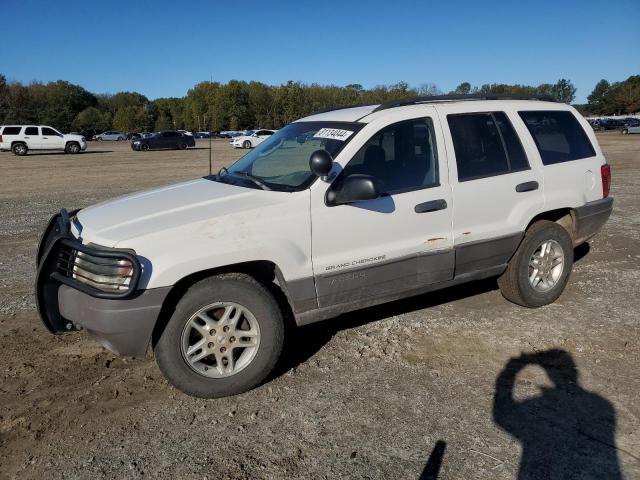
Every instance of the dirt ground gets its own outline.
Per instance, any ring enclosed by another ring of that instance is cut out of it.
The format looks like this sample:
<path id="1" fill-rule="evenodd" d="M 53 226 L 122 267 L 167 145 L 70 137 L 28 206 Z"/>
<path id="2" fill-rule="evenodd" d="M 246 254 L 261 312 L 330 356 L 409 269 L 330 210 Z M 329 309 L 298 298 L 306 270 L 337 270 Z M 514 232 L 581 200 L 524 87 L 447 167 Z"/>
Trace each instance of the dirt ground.
<path id="1" fill-rule="evenodd" d="M 479 282 L 345 315 L 292 333 L 282 363 L 269 383 L 243 395 L 217 400 L 188 398 L 168 385 L 151 357 L 136 360 L 115 357 L 82 332 L 54 337 L 47 332 L 35 313 L 33 296 L 34 254 L 39 235 L 49 217 L 61 207 L 76 208 L 131 191 L 207 174 L 207 141 L 186 152 L 132 152 L 125 142 L 92 143 L 83 155 L 36 154 L 22 158 L 0 152 L 0 478 L 332 478 L 513 479 L 520 470 L 526 478 L 615 478 L 618 467 L 627 479 L 640 479 L 640 166 L 640 135 L 600 134 L 599 140 L 613 167 L 614 214 L 602 233 L 575 253 L 578 260 L 565 293 L 555 304 L 530 311 L 503 300 L 494 280 Z M 241 156 L 225 142 L 216 141 L 213 153 L 215 170 Z M 511 362 L 523 352 L 531 355 Z M 517 403 L 510 402 L 512 389 Z"/>

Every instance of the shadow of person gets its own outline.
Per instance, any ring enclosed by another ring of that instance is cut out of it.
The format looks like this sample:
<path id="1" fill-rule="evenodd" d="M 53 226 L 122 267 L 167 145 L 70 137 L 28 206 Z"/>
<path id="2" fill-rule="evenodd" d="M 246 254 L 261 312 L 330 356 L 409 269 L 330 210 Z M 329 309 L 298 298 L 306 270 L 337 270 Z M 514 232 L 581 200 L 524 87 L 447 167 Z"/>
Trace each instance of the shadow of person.
<path id="1" fill-rule="evenodd" d="M 509 360 L 504 369 L 497 377 L 493 407 L 493 420 L 504 430 L 519 440 L 522 445 L 522 456 L 517 479 L 603 479 L 614 480 L 622 478 L 615 443 L 615 411 L 611 403 L 601 396 L 583 389 L 578 382 L 578 372 L 572 356 L 564 350 L 554 349 L 534 354 L 526 354 Z M 553 384 L 553 388 L 543 388 L 540 396 L 516 402 L 513 391 L 517 374 L 528 365 L 536 365 L 544 369 Z"/>

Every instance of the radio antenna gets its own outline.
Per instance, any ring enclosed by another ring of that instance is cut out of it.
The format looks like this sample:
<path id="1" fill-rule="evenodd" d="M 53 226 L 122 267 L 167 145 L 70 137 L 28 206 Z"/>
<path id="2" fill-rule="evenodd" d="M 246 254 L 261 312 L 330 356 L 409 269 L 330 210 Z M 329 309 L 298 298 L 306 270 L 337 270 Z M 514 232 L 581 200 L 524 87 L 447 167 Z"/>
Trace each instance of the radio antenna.
<path id="1" fill-rule="evenodd" d="M 212 138 L 210 126 L 212 125 L 209 125 L 208 133 L 209 139 L 209 176 L 213 175 L 212 174 Z"/>

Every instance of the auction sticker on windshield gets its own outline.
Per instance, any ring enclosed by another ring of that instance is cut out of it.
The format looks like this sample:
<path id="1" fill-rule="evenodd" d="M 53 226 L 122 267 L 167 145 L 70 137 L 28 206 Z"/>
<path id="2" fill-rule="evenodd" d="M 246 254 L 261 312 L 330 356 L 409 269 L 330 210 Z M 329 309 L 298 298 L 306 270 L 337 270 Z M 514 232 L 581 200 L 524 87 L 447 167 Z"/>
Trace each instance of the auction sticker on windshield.
<path id="1" fill-rule="evenodd" d="M 344 141 L 350 137 L 354 132 L 349 130 L 330 128 L 321 128 L 314 136 L 314 138 L 323 138 Z"/>

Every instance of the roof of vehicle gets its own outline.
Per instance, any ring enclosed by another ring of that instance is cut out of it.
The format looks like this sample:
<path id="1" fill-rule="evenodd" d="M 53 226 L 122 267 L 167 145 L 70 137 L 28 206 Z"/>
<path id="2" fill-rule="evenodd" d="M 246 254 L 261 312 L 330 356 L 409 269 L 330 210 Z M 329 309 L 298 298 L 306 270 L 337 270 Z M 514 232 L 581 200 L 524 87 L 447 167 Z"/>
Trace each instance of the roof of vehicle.
<path id="1" fill-rule="evenodd" d="M 564 105 L 547 96 L 537 96 L 502 94 L 473 94 L 471 95 L 453 95 L 431 96 L 414 97 L 389 101 L 378 105 L 371 105 L 331 109 L 318 112 L 297 120 L 297 122 L 318 121 L 367 122 L 369 115 L 386 110 L 397 108 L 434 103 L 458 104 L 465 102 L 481 102 L 479 106 L 484 106 L 488 102 L 495 106 L 493 102 L 527 104 L 534 102 L 555 105 L 556 110 L 558 105 Z"/>

